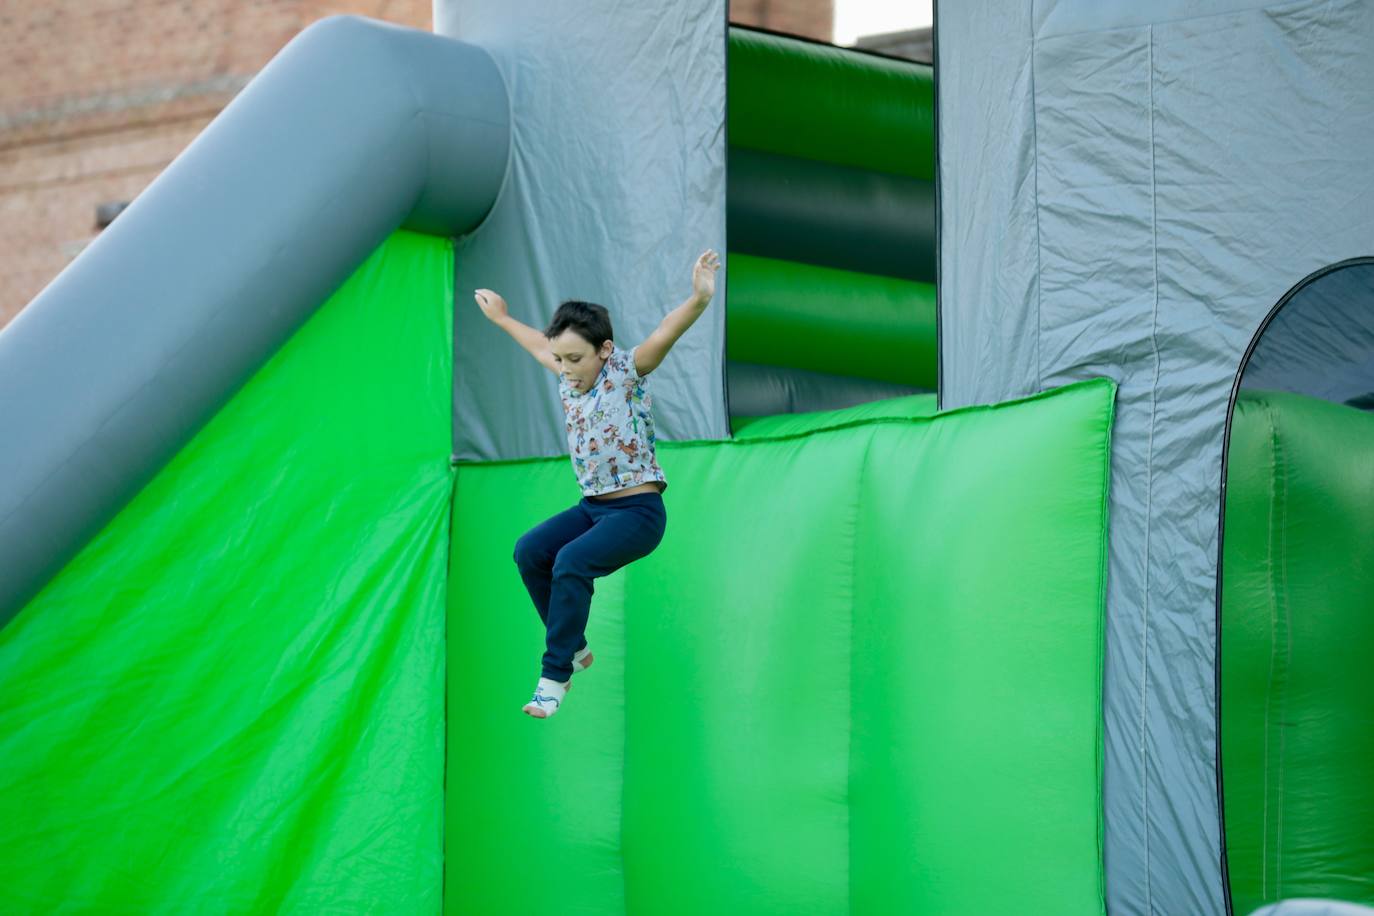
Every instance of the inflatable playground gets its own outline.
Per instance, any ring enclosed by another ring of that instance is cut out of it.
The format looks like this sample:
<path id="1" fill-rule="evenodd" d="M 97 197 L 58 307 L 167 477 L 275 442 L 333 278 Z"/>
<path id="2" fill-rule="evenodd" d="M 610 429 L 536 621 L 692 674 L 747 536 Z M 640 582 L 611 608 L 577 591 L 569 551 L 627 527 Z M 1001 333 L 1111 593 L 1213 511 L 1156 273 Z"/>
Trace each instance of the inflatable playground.
<path id="1" fill-rule="evenodd" d="M 1 333 L 0 346 L 0 909 L 7 913 L 1240 914 L 1346 916 L 1374 911 L 1374 204 L 1366 190 L 1374 138 L 1374 8 L 1365 3 L 1023 4 L 994 0 L 937 5 L 935 66 L 728 24 L 725 4 L 436 0 L 434 35 L 348 15 L 324 18 L 295 37 L 176 160 Z M 597 654 L 564 713 L 546 722 L 520 714 L 544 637 L 511 558 L 520 533 L 577 500 L 553 379 L 477 311 L 470 289 L 500 289 L 518 318 L 540 328 L 563 298 L 605 303 L 621 347 L 636 345 L 689 289 L 690 258 L 707 246 L 723 254 L 714 301 L 650 377 L 669 525 L 657 551 L 597 582 L 586 636 Z"/>

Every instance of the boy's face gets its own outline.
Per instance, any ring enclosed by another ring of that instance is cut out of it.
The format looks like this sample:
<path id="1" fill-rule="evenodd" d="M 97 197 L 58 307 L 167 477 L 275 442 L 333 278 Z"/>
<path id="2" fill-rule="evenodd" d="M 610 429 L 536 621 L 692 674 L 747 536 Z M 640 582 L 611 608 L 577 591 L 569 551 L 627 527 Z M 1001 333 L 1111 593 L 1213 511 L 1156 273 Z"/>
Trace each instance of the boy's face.
<path id="1" fill-rule="evenodd" d="M 614 345 L 612 340 L 605 340 L 599 349 L 594 347 L 574 330 L 566 329 L 550 341 L 551 352 L 563 375 L 575 391 L 586 392 L 599 374 L 606 360 L 613 351 Z"/>

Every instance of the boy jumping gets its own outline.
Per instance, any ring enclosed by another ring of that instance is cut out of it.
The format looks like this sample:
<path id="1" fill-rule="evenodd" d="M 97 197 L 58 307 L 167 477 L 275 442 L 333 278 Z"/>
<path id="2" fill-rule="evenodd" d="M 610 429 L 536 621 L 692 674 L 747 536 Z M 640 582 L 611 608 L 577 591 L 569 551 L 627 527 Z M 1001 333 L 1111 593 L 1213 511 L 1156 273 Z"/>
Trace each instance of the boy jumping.
<path id="1" fill-rule="evenodd" d="M 536 718 L 549 718 L 561 707 L 574 673 L 592 665 L 593 657 L 584 637 L 594 582 L 657 548 L 667 525 L 662 494 L 668 483 L 656 459 L 652 404 L 646 376 L 662 362 L 671 347 L 703 312 L 713 296 L 718 256 L 708 248 L 693 265 L 691 296 L 668 314 L 643 342 L 627 351 L 614 344 L 610 315 L 602 305 L 576 300 L 563 301 L 543 333 L 510 317 L 505 299 L 487 288 L 475 290 L 475 299 L 485 315 L 559 377 L 559 392 L 566 416 L 565 428 L 574 472 L 583 495 L 579 503 L 539 524 L 517 539 L 513 557 L 546 630 L 546 648 L 533 698 L 522 709 Z"/>

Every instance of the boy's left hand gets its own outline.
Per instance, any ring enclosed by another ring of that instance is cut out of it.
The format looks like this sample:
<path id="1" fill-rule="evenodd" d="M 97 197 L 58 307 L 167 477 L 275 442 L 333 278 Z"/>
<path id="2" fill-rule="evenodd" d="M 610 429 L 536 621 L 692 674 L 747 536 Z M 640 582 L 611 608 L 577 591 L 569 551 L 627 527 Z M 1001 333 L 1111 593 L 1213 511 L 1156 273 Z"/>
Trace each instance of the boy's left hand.
<path id="1" fill-rule="evenodd" d="M 714 271 L 720 267 L 719 258 L 713 250 L 708 249 L 696 260 L 693 271 L 693 293 L 704 302 L 710 301 L 714 293 Z"/>

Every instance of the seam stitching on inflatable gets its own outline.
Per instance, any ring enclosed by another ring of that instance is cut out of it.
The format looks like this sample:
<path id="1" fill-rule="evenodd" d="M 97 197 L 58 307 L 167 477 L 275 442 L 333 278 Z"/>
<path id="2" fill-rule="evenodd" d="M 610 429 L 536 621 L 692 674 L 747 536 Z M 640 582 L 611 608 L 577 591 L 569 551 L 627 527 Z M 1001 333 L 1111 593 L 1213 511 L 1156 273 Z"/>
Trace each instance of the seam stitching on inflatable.
<path id="1" fill-rule="evenodd" d="M 1288 592 L 1286 578 L 1288 482 L 1281 442 L 1275 422 L 1273 443 L 1275 472 L 1274 479 L 1276 488 L 1274 506 L 1278 515 L 1277 522 L 1271 529 L 1276 532 L 1279 541 L 1276 561 L 1272 566 L 1279 578 L 1278 588 L 1274 590 L 1276 619 L 1283 627 L 1284 653 L 1278 673 L 1279 688 L 1278 753 L 1277 794 L 1275 808 L 1275 893 L 1282 895 L 1283 816 L 1284 772 L 1286 749 L 1286 702 L 1287 698 L 1286 681 L 1292 665 L 1292 620 L 1287 598 Z"/>
<path id="2" fill-rule="evenodd" d="M 1116 409 L 1116 391 L 1108 405 L 1102 432 L 1102 483 L 1099 495 L 1101 529 L 1098 562 L 1098 609 L 1096 635 L 1097 644 L 1096 674 L 1098 690 L 1098 702 L 1095 731 L 1095 786 L 1097 806 L 1096 818 L 1097 888 L 1102 915 L 1107 913 L 1107 900 L 1105 854 L 1105 793 L 1104 789 L 1105 767 L 1105 704 L 1106 612 L 1108 593 L 1109 546 L 1110 540 L 1110 494 L 1112 463 L 1112 438 Z"/>
<path id="3" fill-rule="evenodd" d="M 1273 696 L 1277 603 L 1275 599 L 1275 584 L 1271 579 L 1268 590 L 1270 627 L 1269 665 L 1265 693 L 1265 699 L 1262 780 L 1262 836 L 1260 852 L 1261 862 L 1261 897 L 1268 899 L 1269 774 L 1271 704 Z M 1266 540 L 1266 568 L 1271 578 L 1274 572 L 1275 505 L 1277 497 L 1276 479 L 1278 472 L 1277 449 L 1277 435 L 1274 422 L 1272 405 L 1266 405 L 1265 414 L 1269 422 L 1270 469 L 1268 477 L 1269 489 L 1267 504 L 1268 536 Z"/>
<path id="4" fill-rule="evenodd" d="M 439 916 L 447 912 L 448 832 L 450 748 L 449 672 L 448 667 L 450 644 L 448 601 L 451 578 L 454 532 L 454 517 L 457 498 L 458 470 L 450 461 L 447 466 L 449 476 L 444 567 L 445 578 L 442 602 L 443 628 L 441 689 L 443 693 L 441 803 L 440 882 Z M 453 378 L 454 355 L 453 343 L 456 299 L 454 243 L 451 238 L 445 240 L 442 248 L 446 262 L 447 298 L 444 309 L 448 340 L 446 341 L 449 383 L 447 419 L 449 427 L 446 439 L 451 450 L 453 438 Z"/>
<path id="5" fill-rule="evenodd" d="M 1036 308 L 1035 363 L 1036 367 L 1035 384 L 1036 390 L 1040 390 L 1043 384 L 1043 371 L 1041 363 L 1042 311 L 1042 252 L 1039 190 L 1038 186 L 1039 164 L 1037 100 L 1035 77 L 1035 65 L 1036 45 L 1034 31 L 1034 17 L 1032 13 L 1031 22 L 1032 32 L 1030 46 L 1030 92 L 1031 102 L 1030 109 L 1032 125 L 1032 147 L 1033 165 L 1032 169 L 1033 189 L 1033 197 L 1036 219 L 1035 225 L 1036 268 Z"/>
<path id="6" fill-rule="evenodd" d="M 1146 729 L 1149 676 L 1148 642 L 1150 585 L 1150 548 L 1153 484 L 1153 434 L 1155 430 L 1161 360 L 1157 338 L 1159 295 L 1158 268 L 1157 203 L 1154 119 L 1153 26 L 1147 28 L 1147 46 L 1151 175 L 1151 209 L 1154 302 L 1150 335 L 1150 342 L 1155 358 L 1154 376 L 1150 398 L 1151 410 L 1146 453 L 1146 476 L 1145 547 L 1143 577 L 1142 615 L 1141 734 L 1141 783 L 1146 911 L 1153 913 L 1152 890 L 1152 874 L 1150 862 L 1150 835 Z"/>

